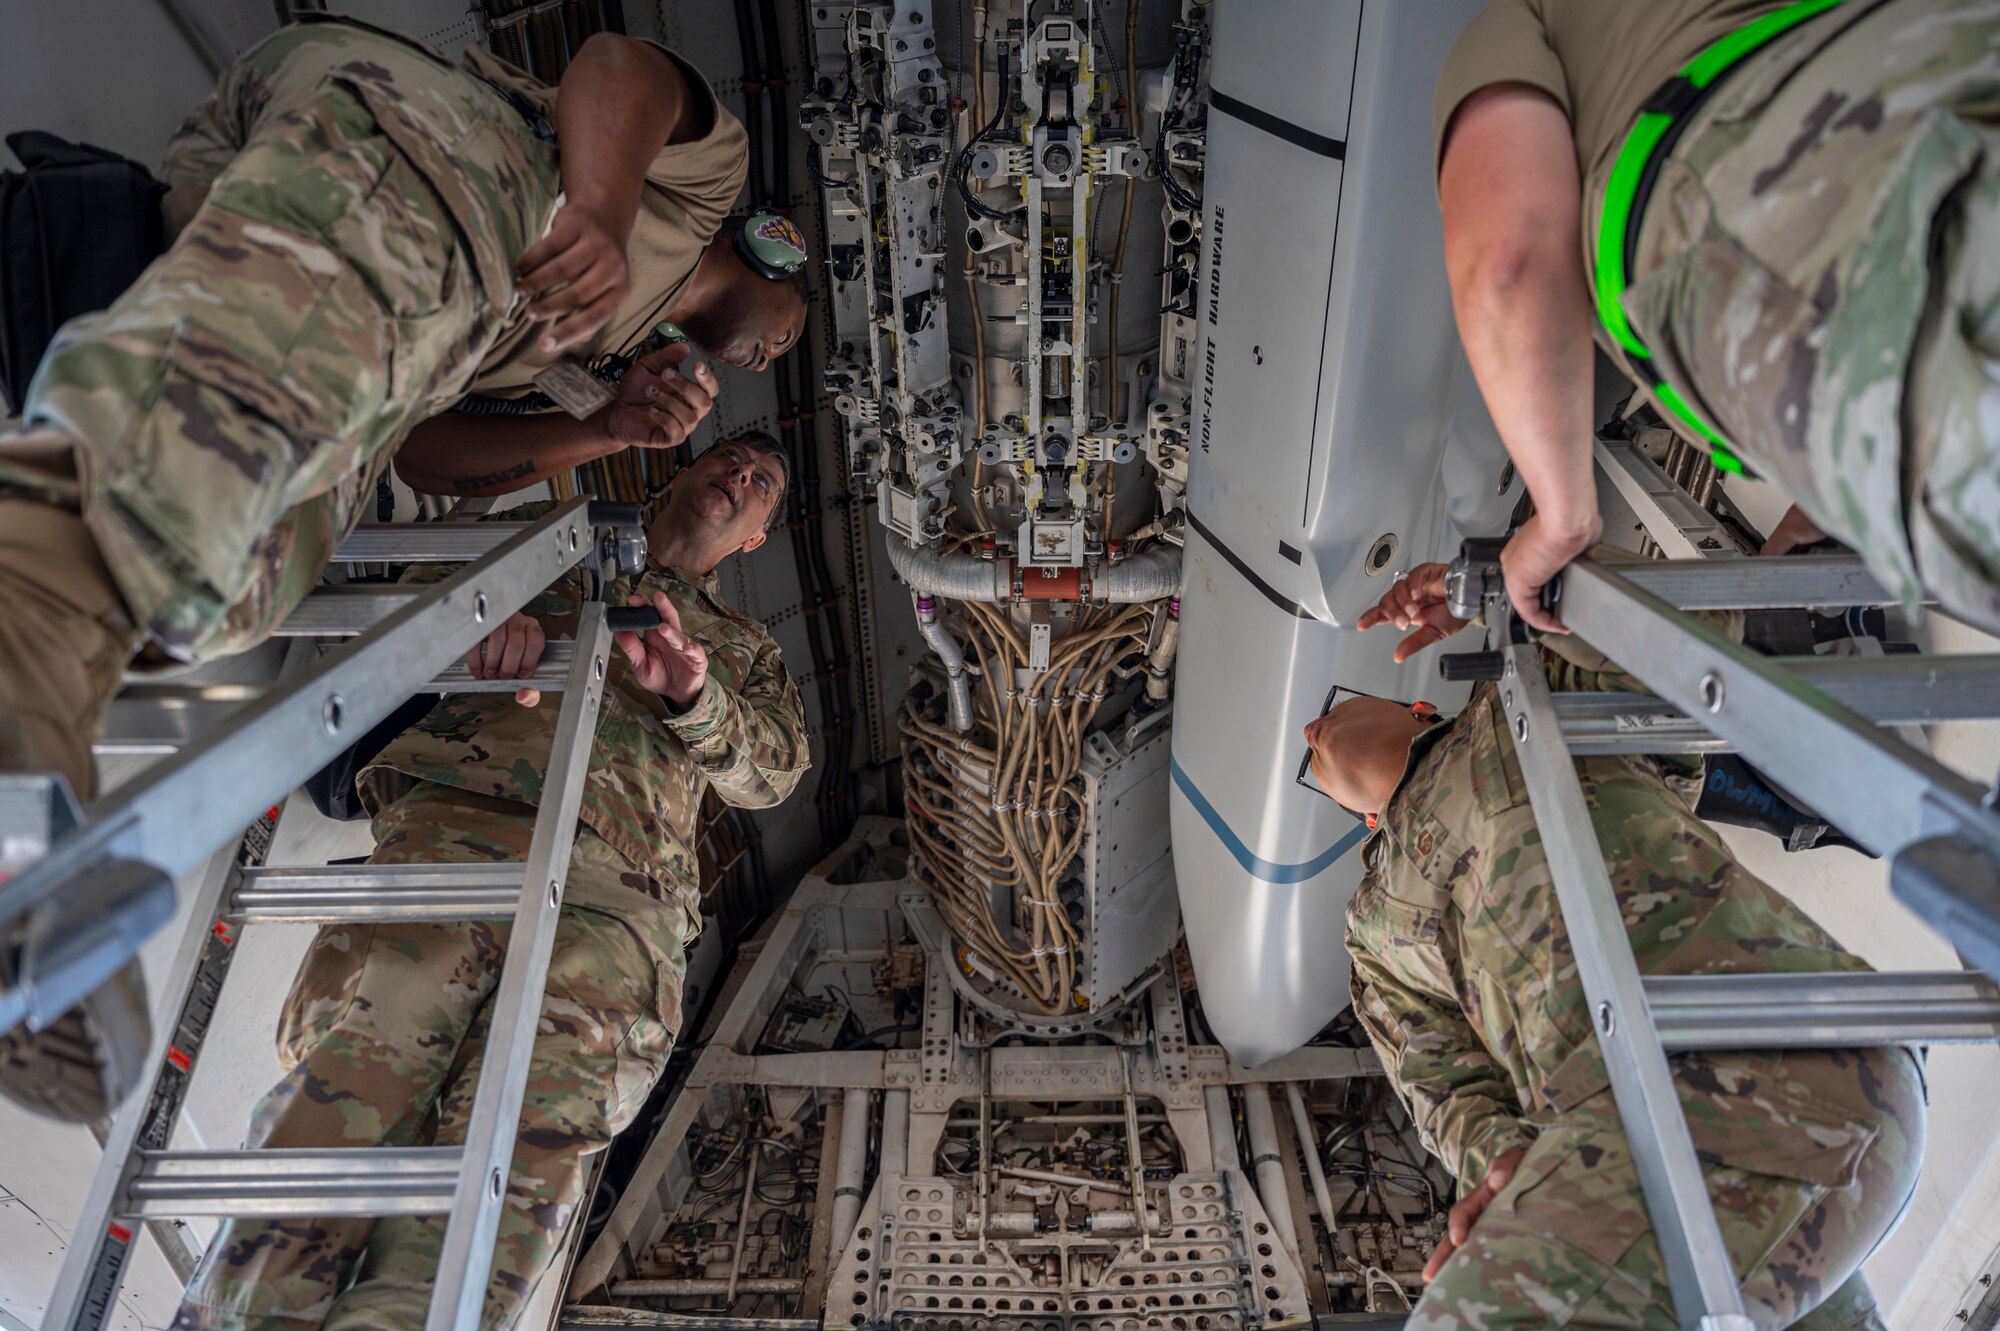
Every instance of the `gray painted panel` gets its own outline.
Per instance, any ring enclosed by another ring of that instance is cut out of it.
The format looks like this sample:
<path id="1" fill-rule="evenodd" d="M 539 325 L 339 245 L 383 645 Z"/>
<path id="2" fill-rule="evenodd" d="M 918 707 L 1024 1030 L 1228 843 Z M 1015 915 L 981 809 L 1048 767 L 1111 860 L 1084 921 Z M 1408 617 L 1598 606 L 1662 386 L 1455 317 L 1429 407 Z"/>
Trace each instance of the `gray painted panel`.
<path id="1" fill-rule="evenodd" d="M 1346 137 L 1353 77 L 1353 53 L 1363 5 L 1361 0 L 1237 0 L 1216 16 L 1211 86 L 1217 91 L 1319 135 L 1341 140 Z M 1209 183 L 1213 185 L 1214 142 L 1211 138 Z M 1222 117 L 1211 115 L 1211 132 Z"/>
<path id="2" fill-rule="evenodd" d="M 1305 545 L 1299 501 L 1307 486 L 1327 289 L 1332 267 L 1342 165 L 1219 114 L 1211 117 L 1203 248 L 1201 339 L 1189 500 L 1192 512 L 1272 584 L 1297 601 L 1308 585 L 1301 567 L 1282 561 L 1277 542 Z"/>

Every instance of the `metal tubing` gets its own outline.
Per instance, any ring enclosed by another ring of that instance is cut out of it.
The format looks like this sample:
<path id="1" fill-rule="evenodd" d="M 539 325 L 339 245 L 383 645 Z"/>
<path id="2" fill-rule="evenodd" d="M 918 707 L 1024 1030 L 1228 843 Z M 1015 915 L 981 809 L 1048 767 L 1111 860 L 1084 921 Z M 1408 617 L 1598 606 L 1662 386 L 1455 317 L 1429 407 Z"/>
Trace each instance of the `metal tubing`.
<path id="1" fill-rule="evenodd" d="M 712 1297 L 725 1294 L 762 1295 L 797 1295 L 803 1292 L 805 1282 L 801 1278 L 743 1278 L 735 1281 L 733 1291 L 729 1280 L 717 1279 L 638 1279 L 616 1282 L 610 1288 L 610 1295 L 620 1298 L 631 1297 Z"/>
<path id="2" fill-rule="evenodd" d="M 857 1223 L 863 1199 L 862 1191 L 869 1145 L 870 1091 L 860 1088 L 847 1088 L 843 1095 L 841 1134 L 838 1142 L 830 1251 L 835 1257 L 844 1251 Z"/>
<path id="3" fill-rule="evenodd" d="M 1117 564 L 1100 564 L 1090 580 L 1090 599 L 1119 604 L 1145 603 L 1177 596 L 1181 587 L 1181 548 L 1163 542 L 1144 551 L 1128 556 Z"/>
<path id="4" fill-rule="evenodd" d="M 231 729 L 204 737 L 90 806 L 89 821 L 29 868 L 0 885 L 0 927 L 8 927 L 38 907 L 57 902 L 74 883 L 115 857 L 145 861 L 175 880 L 185 877 L 283 795 L 298 786 L 407 698 L 415 685 L 429 679 L 580 559 L 589 548 L 580 499 L 513 536 L 483 562 L 412 598 L 361 642 L 309 666 L 286 685 L 249 704 Z M 62 1014 L 37 1010 L 32 975 L 0 996 L 0 1031 L 32 1015 L 40 1027 Z M 89 988 L 108 979 L 133 953 L 110 951 L 96 958 Z"/>
<path id="5" fill-rule="evenodd" d="M 1848 1048 L 1887 1044 L 1991 1043 L 2000 1040 L 2000 987 L 1973 972 L 1938 972 L 1653 976 L 1644 981 L 1646 999 L 1667 1050 L 1766 1048 Z"/>
<path id="6" fill-rule="evenodd" d="M 1242 1166 L 1234 1129 L 1234 1118 L 1226 1085 L 1209 1085 L 1204 1088 L 1204 1099 L 1214 1167 L 1220 1171 L 1241 1171 Z"/>
<path id="7" fill-rule="evenodd" d="M 973 555 L 935 553 L 926 548 L 917 548 L 893 537 L 885 543 L 893 567 L 899 579 L 914 591 L 957 600 L 996 602 L 1007 600 L 1011 594 L 1011 567 L 1005 560 L 986 560 Z"/>
<path id="8" fill-rule="evenodd" d="M 1176 658 L 1180 628 L 1179 599 L 1178 595 L 1170 600 L 1168 610 L 1161 625 L 1158 641 L 1148 656 L 1147 668 L 1146 697 L 1154 702 L 1165 702 L 1170 695 L 1173 666 Z"/>
<path id="9" fill-rule="evenodd" d="M 1043 1170 L 1006 1166 L 999 1166 L 990 1172 L 1003 1177 L 1008 1177 L 1069 1187 L 1085 1187 L 1124 1198 L 1131 1196 L 1127 1183 L 1111 1180 L 1095 1179 Z"/>
<path id="10" fill-rule="evenodd" d="M 1129 1048 L 1120 1048 L 1119 1053 L 1128 1160 L 1128 1172 L 1134 1216 L 1143 1216 L 1146 1210 L 1143 1189 L 1143 1171 L 1135 1095 L 1133 1091 L 1131 1069 L 1131 1052 Z M 1141 1229 L 1142 1248 L 1150 1250 L 1150 1235 Z"/>
<path id="11" fill-rule="evenodd" d="M 1573 761 L 1563 740 L 1536 648 L 1517 643 L 1506 648 L 1501 694 L 1578 973 L 1586 996 L 1682 1325 L 1699 1326 L 1704 1318 L 1732 1319 L 1709 1324 L 1719 1327 L 1749 1326 L 1728 1250 L 1724 1244 L 1667 1060 L 1646 1008 L 1645 991 Z M 1610 650 L 1572 618 L 1569 626 L 1602 649 Z M 1635 658 L 1611 651 L 1621 663 Z"/>
<path id="12" fill-rule="evenodd" d="M 363 1217 L 435 1214 L 446 1210 L 459 1174 L 462 1153 L 455 1147 L 271 1150 L 207 1152 L 140 1152 L 138 1169 L 129 1182 L 118 1214 L 142 1219 L 162 1216 Z"/>
<path id="13" fill-rule="evenodd" d="M 995 1135 L 1020 1127 L 1031 1125 L 1123 1125 L 1125 1121 L 1123 1114 L 1056 1114 L 1021 1115 L 1004 1119 L 995 1129 Z M 1163 1124 L 1172 1121 L 1166 1114 L 1140 1114 L 1137 1121 L 1143 1124 Z M 947 1121 L 947 1128 L 977 1127 L 977 1118 L 954 1117 Z"/>
<path id="14" fill-rule="evenodd" d="M 980 1085 L 978 1109 L 979 1122 L 978 1133 L 979 1172 L 978 1183 L 979 1220 L 978 1235 L 983 1242 L 987 1236 L 987 1222 L 990 1215 L 990 1194 L 993 1175 L 991 1153 L 991 1046 L 980 1048 Z"/>
<path id="15" fill-rule="evenodd" d="M 937 617 L 935 598 L 925 592 L 914 597 L 920 634 L 945 667 L 948 687 L 950 723 L 954 731 L 963 734 L 972 730 L 973 714 L 970 685 L 962 650 L 957 642 Z"/>
<path id="16" fill-rule="evenodd" d="M 744 1185 L 732 1251 L 729 1275 L 726 1282 L 725 1301 L 733 1305 L 739 1290 L 742 1264 L 747 1244 L 750 1211 L 753 1200 L 757 1171 L 762 1149 L 761 1144 L 754 1140 L 746 1144 L 747 1155 Z"/>
<path id="17" fill-rule="evenodd" d="M 525 886 L 512 928 L 499 985 L 490 1002 L 493 1013 L 464 1150 L 464 1163 L 444 1240 L 426 1324 L 429 1331 L 478 1326 L 504 1196 L 549 959 L 551 955 L 583 788 L 587 778 L 611 639 L 602 603 L 589 603 L 579 616 L 571 675 L 561 707 L 523 878 Z"/>
<path id="18" fill-rule="evenodd" d="M 1298 1082 L 1287 1082 L 1286 1090 L 1300 1151 L 1305 1158 L 1309 1177 L 1322 1225 L 1330 1242 L 1335 1236 L 1334 1218 L 1335 1214 L 1330 1191 L 1318 1150 L 1319 1144 Z"/>
<path id="19" fill-rule="evenodd" d="M 1290 1200 L 1286 1175 L 1279 1150 L 1274 1119 L 1267 1084 L 1251 1083 L 1242 1088 L 1246 1122 L 1259 1195 L 1271 1225 L 1299 1269 L 1304 1271 Z"/>
<path id="20" fill-rule="evenodd" d="M 914 591 L 956 600 L 1002 602 L 1012 597 L 1013 567 L 1005 559 L 988 560 L 975 555 L 938 553 L 892 538 L 885 543 L 898 578 Z M 1088 599 L 1119 604 L 1148 602 L 1174 596 L 1180 591 L 1181 552 L 1178 547 L 1163 543 L 1113 564 L 1101 562 L 1088 580 Z"/>

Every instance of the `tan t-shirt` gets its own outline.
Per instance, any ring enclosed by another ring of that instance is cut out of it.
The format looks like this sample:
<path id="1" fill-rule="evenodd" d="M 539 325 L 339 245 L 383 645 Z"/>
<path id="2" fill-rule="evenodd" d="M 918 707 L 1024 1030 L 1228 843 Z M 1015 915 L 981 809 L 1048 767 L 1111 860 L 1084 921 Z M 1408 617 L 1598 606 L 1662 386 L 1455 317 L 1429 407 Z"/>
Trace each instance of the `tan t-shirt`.
<path id="1" fill-rule="evenodd" d="M 748 139 L 741 122 L 721 105 L 702 73 L 675 53 L 666 51 L 683 73 L 699 104 L 698 122 L 711 126 L 699 139 L 664 146 L 647 170 L 639 209 L 627 249 L 632 288 L 615 316 L 593 343 L 572 350 L 583 357 L 633 347 L 669 308 L 693 271 L 702 252 L 729 215 L 746 179 Z M 534 339 L 549 325 L 524 321 L 507 332 L 483 363 L 468 392 L 509 395 L 528 390 L 535 375 L 562 357 L 541 352 Z M 474 48 L 466 53 L 465 64 L 483 80 L 526 98 L 554 125 L 556 90 L 481 48 Z"/>
<path id="2" fill-rule="evenodd" d="M 1450 117 L 1470 94 L 1496 83 L 1519 81 L 1546 92 L 1560 103 L 1573 125 L 1580 168 L 1586 180 L 1600 180 L 1646 99 L 1710 44 L 1767 12 L 1785 7 L 1789 0 L 1493 0 L 1459 37 L 1440 75 L 1434 102 L 1435 161 L 1440 166 Z"/>

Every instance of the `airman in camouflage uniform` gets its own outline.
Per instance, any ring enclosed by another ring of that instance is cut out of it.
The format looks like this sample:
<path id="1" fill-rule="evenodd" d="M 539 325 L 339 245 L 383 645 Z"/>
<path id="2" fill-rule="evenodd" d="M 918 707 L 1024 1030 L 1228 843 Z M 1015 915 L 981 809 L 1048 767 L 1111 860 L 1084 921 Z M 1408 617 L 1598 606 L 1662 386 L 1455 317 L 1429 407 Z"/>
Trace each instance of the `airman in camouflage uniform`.
<path id="1" fill-rule="evenodd" d="M 77 514 L 115 591 L 91 666 L 114 681 L 143 634 L 176 659 L 199 660 L 258 642 L 310 586 L 411 426 L 455 400 L 517 311 L 512 263 L 551 223 L 559 189 L 556 154 L 492 84 L 450 66 L 418 44 L 345 21 L 289 25 L 237 61 L 169 147 L 164 169 L 171 246 L 109 310 L 69 322 L 48 350 L 22 409 L 28 435 L 0 443 L 0 495 L 9 517 L 56 522 L 37 508 Z"/>
<path id="2" fill-rule="evenodd" d="M 2000 270 L 1989 259 L 2000 243 L 2000 4 L 1994 0 L 1849 0 L 1805 21 L 1727 71 L 1661 164 L 1640 227 L 1623 310 L 1650 360 L 1632 360 L 1650 387 L 1657 375 L 1726 439 L 1749 468 L 1787 494 L 1819 530 L 1852 546 L 1875 575 L 1912 605 L 1926 588 L 1955 614 L 2000 631 Z M 1563 100 L 1583 165 L 1578 306 L 1592 265 L 1613 154 L 1586 127 L 1613 106 L 1636 105 L 1661 76 L 1607 92 L 1605 70 L 1567 67 L 1595 32 L 1617 50 L 1620 34 L 1643 30 L 1663 47 L 1697 29 L 1713 38 L 1784 5 L 1739 0 L 1505 0 L 1522 25 L 1539 20 L 1548 36 L 1539 83 L 1530 64 L 1496 59 L 1484 71 L 1485 93 L 1509 79 Z M 1588 503 L 1588 445 L 1554 468 L 1558 447 L 1522 404 L 1507 401 L 1505 381 L 1522 371 L 1497 362 L 1480 371 L 1503 436 L 1529 476 L 1541 510 Z M 1595 538 L 1574 519 L 1545 524 L 1519 538 L 1508 585 L 1531 623 L 1548 626 L 1525 601 L 1543 577 Z M 1476 350 L 1484 322 L 1509 322 L 1518 346 L 1551 279 L 1527 278 L 1510 312 L 1482 318 L 1474 255 L 1515 241 L 1468 240 L 1454 276 L 1462 325 Z M 1438 107 L 1455 140 L 1473 124 L 1471 99 Z M 1456 212 L 1477 212 L 1484 182 L 1472 181 Z M 1680 28 L 1659 35 L 1646 15 L 1674 14 Z M 1448 69 L 1461 70 L 1478 57 L 1464 43 Z M 1499 42 L 1496 24 L 1467 34 L 1474 41 Z M 1519 163 L 1492 161 L 1489 169 L 1522 175 Z M 1455 209 L 1447 199 L 1447 252 Z"/>
<path id="3" fill-rule="evenodd" d="M 767 632 L 721 602 L 712 568 L 698 558 L 671 568 L 656 563 L 610 590 L 616 599 L 669 599 L 679 621 L 651 634 L 668 654 L 680 633 L 706 658 L 705 678 L 681 703 L 634 665 L 644 646 L 623 633 L 603 698 L 484 1310 L 487 1331 L 509 1327 L 547 1268 L 582 1200 L 590 1157 L 639 1113 L 680 1029 L 684 949 L 700 928 L 696 847 L 704 788 L 741 807 L 773 807 L 790 793 L 810 761 L 800 699 Z M 332 925 L 317 935 L 282 1012 L 277 1043 L 289 1071 L 256 1108 L 248 1140 L 256 1148 L 462 1144 L 508 932 L 504 923 Z M 422 1328 L 444 1229 L 443 1216 L 365 1220 L 226 1221 L 174 1321 L 179 1331 L 318 1326 L 340 1331 Z M 373 815 L 374 863 L 487 863 L 525 859 L 555 725 L 554 711 L 490 693 L 449 697 L 373 761 L 359 781 Z M 784 486 L 782 457 L 742 443 L 718 446 L 681 474 L 651 532 L 657 556 L 672 529 L 696 526 L 718 480 L 738 490 L 728 528 L 754 548 Z M 583 589 L 574 573 L 539 596 L 473 656 L 474 672 L 502 678 L 530 674 L 541 642 L 573 635 Z M 530 505 L 500 516 L 527 520 L 547 507 Z"/>
<path id="4" fill-rule="evenodd" d="M 1430 725 L 1380 698 L 1348 700 L 1308 731 L 1321 788 L 1352 808 L 1380 812 L 1348 923 L 1354 1007 L 1426 1143 L 1456 1176 L 1475 1217 L 1464 1239 L 1432 1260 L 1436 1275 L 1409 1326 L 1676 1328 L 1670 1291 L 1609 1085 L 1501 701 L 1484 685 L 1452 723 Z M 1748 1308 L 1760 1326 L 1881 1327 L 1858 1268 L 1899 1216 L 1916 1183 L 1924 1134 L 1923 1086 L 1917 1060 L 1903 1048 L 1676 1054 L 1674 1077 Z M 1647 974 L 1856 971 L 1868 969 L 1782 896 L 1744 871 L 1668 783 L 1660 763 L 1648 758 L 1597 757 L 1578 760 L 1582 784 L 1640 970 Z M 1425 642 L 1458 626 L 1442 608 L 1441 566 L 1428 564 L 1359 623 L 1417 626 Z M 1548 642 L 1551 687 L 1561 690 L 1632 690 L 1637 682 L 1574 638 Z"/>
<path id="5" fill-rule="evenodd" d="M 136 649 L 179 661 L 201 661 L 261 642 L 313 585 L 413 428 L 429 450 L 423 474 L 440 490 L 518 489 L 582 456 L 678 442 L 709 410 L 714 371 L 673 374 L 687 347 L 642 356 L 621 385 L 619 403 L 585 421 L 487 417 L 453 434 L 451 406 L 468 390 L 517 393 L 571 345 L 609 353 L 664 313 L 719 357 L 754 370 L 779 343 L 740 344 L 780 317 L 802 324 L 802 299 L 746 268 L 722 226 L 746 171 L 747 137 L 691 65 L 622 37 L 599 36 L 578 50 L 562 95 L 475 47 L 457 67 L 418 42 L 324 14 L 289 25 L 233 63 L 167 149 L 164 214 L 171 245 L 108 310 L 67 323 L 50 347 L 21 406 L 25 430 L 0 437 L 0 770 L 58 770 L 85 800 L 95 792 L 90 743 Z M 0 1032 L 0 1092 L 44 1113 L 88 1121 L 108 1111 L 95 1025 L 74 1012 L 48 1033 Z M 144 1029 L 145 1000 L 135 965 L 89 1000 L 126 1012 L 114 1029 Z M 555 122 L 600 140 L 598 153 L 557 154 Z"/>
<path id="6" fill-rule="evenodd" d="M 2000 385 L 2000 273 L 1990 259 L 2000 240 L 2000 133 L 1989 112 L 2000 91 L 2000 5 L 1988 0 L 1893 0 L 1872 10 L 1850 0 L 1856 15 L 1812 23 L 1739 72 L 1702 108 L 1663 169 L 1639 237 L 1637 280 L 1625 304 L 1672 384 L 1695 392 L 1757 471 L 1793 497 L 1819 528 L 1860 552 L 1883 583 L 1914 603 L 1926 587 L 1949 608 L 1989 628 L 2000 628 Z"/>

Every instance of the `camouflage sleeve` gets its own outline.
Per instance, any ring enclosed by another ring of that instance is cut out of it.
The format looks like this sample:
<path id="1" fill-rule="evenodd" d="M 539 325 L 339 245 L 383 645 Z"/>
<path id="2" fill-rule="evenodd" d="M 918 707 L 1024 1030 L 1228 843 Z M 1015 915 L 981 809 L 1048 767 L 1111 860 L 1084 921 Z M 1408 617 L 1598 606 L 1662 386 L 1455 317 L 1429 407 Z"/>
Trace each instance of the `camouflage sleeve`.
<path id="1" fill-rule="evenodd" d="M 726 804 L 749 808 L 773 807 L 788 797 L 810 764 L 809 740 L 800 697 L 774 643 L 766 638 L 740 688 L 732 691 L 711 671 L 701 692 L 686 712 L 666 717 L 666 724 L 682 739 L 691 758 Z"/>
<path id="2" fill-rule="evenodd" d="M 1577 635 L 1543 635 L 1538 648 L 1553 692 L 1612 692 L 1651 693 L 1643 683 Z M 1739 610 L 1697 612 L 1696 617 L 1732 642 L 1742 642 L 1745 615 Z"/>
<path id="3" fill-rule="evenodd" d="M 1542 635 L 1538 649 L 1553 692 L 1618 692 L 1651 693 L 1641 682 L 1595 648 L 1573 635 Z M 1697 611 L 1695 616 L 1733 642 L 1742 642 L 1745 621 L 1742 611 Z M 1642 557 L 1636 552 L 1603 542 L 1590 550 L 1592 557 L 1612 561 L 1635 561 Z"/>
<path id="4" fill-rule="evenodd" d="M 1459 1181 L 1461 1197 L 1483 1181 L 1492 1158 L 1511 1148 L 1529 1144 L 1535 1135 L 1521 1122 L 1512 1083 L 1490 1058 L 1456 1003 L 1410 986 L 1360 942 L 1351 926 L 1346 940 L 1352 961 L 1350 985 L 1353 1007 L 1382 1062 L 1384 1070 L 1428 1148 Z"/>

